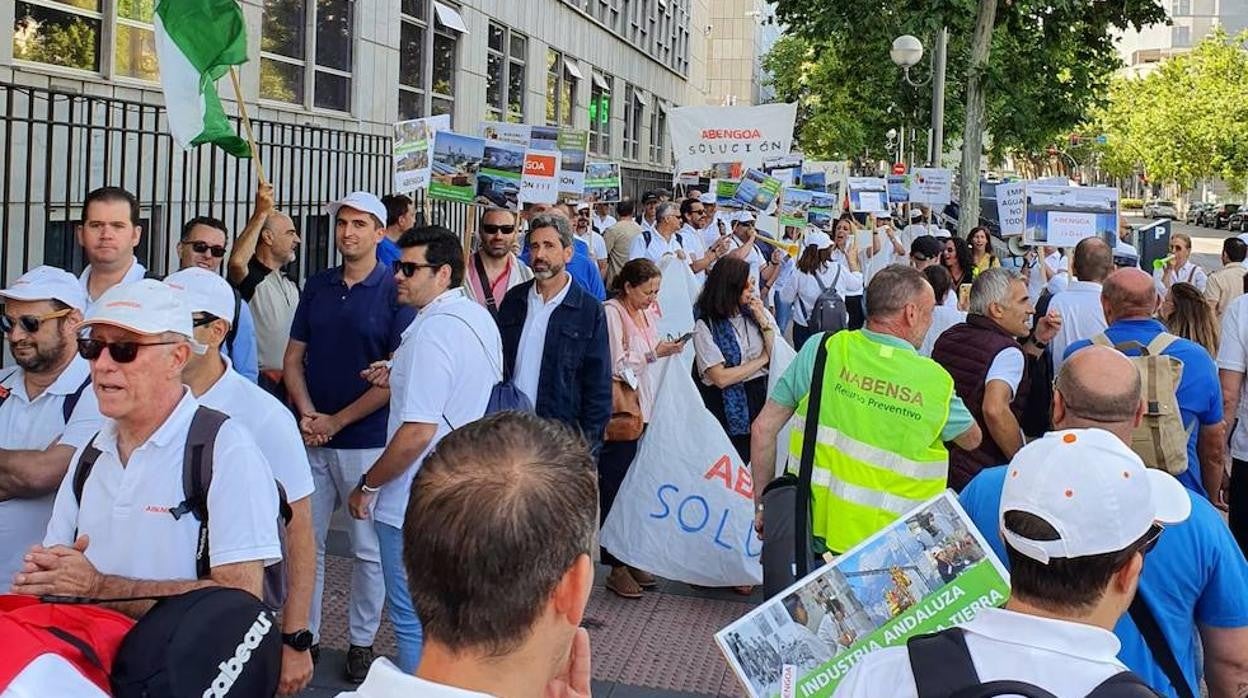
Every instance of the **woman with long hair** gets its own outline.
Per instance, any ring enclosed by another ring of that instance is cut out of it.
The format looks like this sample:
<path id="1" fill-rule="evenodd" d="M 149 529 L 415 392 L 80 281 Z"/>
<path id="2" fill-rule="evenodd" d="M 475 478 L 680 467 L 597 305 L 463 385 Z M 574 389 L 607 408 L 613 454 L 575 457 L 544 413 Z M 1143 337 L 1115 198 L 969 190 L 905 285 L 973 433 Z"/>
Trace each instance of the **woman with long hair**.
<path id="1" fill-rule="evenodd" d="M 1220 326 L 1213 309 L 1206 300 L 1203 294 L 1195 285 L 1185 282 L 1177 282 L 1172 284 L 1159 312 L 1162 320 L 1171 334 L 1188 339 L 1204 347 L 1213 358 L 1217 356 L 1220 339 Z"/>
<path id="2" fill-rule="evenodd" d="M 971 230 L 967 239 L 972 255 L 973 270 L 972 275 L 976 276 L 981 272 L 987 269 L 1000 266 L 1000 261 L 995 255 L 992 250 L 990 233 L 986 227 L 978 226 Z"/>
<path id="3" fill-rule="evenodd" d="M 942 259 L 942 264 L 949 273 L 951 278 L 951 288 L 955 294 L 960 294 L 962 285 L 973 283 L 974 273 L 974 263 L 970 247 L 965 240 L 956 236 L 945 239 L 945 250 Z M 958 299 L 958 306 L 962 305 L 960 295 L 955 295 Z"/>
<path id="4" fill-rule="evenodd" d="M 831 238 L 834 244 L 830 259 L 848 269 L 859 270 L 862 263 L 856 241 L 856 222 L 851 214 L 845 213 L 834 224 Z M 848 329 L 860 329 L 865 322 L 865 310 L 863 302 L 863 290 L 861 286 L 854 295 L 843 296 L 849 315 Z"/>
<path id="5" fill-rule="evenodd" d="M 650 369 L 659 358 L 681 353 L 684 343 L 659 340 L 654 306 L 661 280 L 661 272 L 653 262 L 643 257 L 626 263 L 613 279 L 610 299 L 604 303 L 611 354 L 613 376 L 635 385 L 638 394 L 643 424 L 648 424 L 653 408 L 657 377 Z M 639 438 L 628 441 L 604 441 L 598 459 L 600 505 L 600 523 L 604 523 L 629 468 L 637 453 Z M 612 568 L 605 586 L 620 597 L 633 599 L 641 598 L 643 588 L 653 588 L 657 583 L 653 575 L 627 566 L 605 549 L 600 549 L 600 560 Z"/>
<path id="6" fill-rule="evenodd" d="M 834 288 L 842 299 L 852 296 L 861 296 L 863 289 L 863 280 L 855 259 L 846 257 L 848 263 L 833 258 L 834 243 L 829 236 L 821 231 L 813 230 L 807 232 L 804 249 L 796 264 L 797 272 L 792 282 L 782 291 L 781 302 L 793 305 L 793 324 L 792 335 L 794 348 L 800 349 L 814 332 L 810 327 L 810 316 L 819 297 L 828 289 Z"/>
<path id="7" fill-rule="evenodd" d="M 1191 261 L 1192 243 L 1191 237 L 1187 233 L 1175 232 L 1170 235 L 1169 249 L 1170 253 L 1163 261 L 1160 267 L 1154 264 L 1154 280 L 1158 293 L 1164 297 L 1168 288 L 1177 283 L 1187 283 L 1194 286 L 1203 293 L 1207 285 L 1208 275 L 1203 268 Z"/>
<path id="8" fill-rule="evenodd" d="M 750 426 L 766 402 L 768 366 L 777 331 L 774 321 L 758 297 L 748 263 L 732 257 L 725 257 L 717 262 L 710 272 L 695 305 L 696 320 L 693 338 L 696 353 L 695 368 L 704 403 L 723 426 L 743 462 L 748 462 L 750 455 Z"/>

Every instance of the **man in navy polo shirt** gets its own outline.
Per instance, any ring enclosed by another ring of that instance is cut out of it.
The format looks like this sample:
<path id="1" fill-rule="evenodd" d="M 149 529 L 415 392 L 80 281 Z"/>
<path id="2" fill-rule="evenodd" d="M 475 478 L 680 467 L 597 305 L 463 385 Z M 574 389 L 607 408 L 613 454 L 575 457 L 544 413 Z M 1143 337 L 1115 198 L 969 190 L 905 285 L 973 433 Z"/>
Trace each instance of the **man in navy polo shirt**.
<path id="1" fill-rule="evenodd" d="M 1145 640 L 1131 613 L 1121 617 L 1113 631 L 1122 644 L 1117 657 L 1156 690 L 1173 697 L 1198 695 L 1202 672 L 1196 641 L 1203 647 L 1204 675 L 1211 696 L 1236 695 L 1248 681 L 1248 584 L 1248 564 L 1213 505 L 1188 489 L 1192 507 L 1188 520 L 1168 526 L 1153 550 L 1146 557 L 1138 593 L 1157 622 L 1165 642 L 1181 670 L 1187 691 L 1178 690 Z M 1052 409 L 1055 429 L 1092 428 L 1105 429 L 1127 443 L 1143 412 L 1138 370 L 1120 353 L 1106 347 L 1090 347 L 1064 363 L 1055 386 Z M 982 470 L 959 495 L 962 505 L 1003 562 L 1008 562 L 999 531 L 999 509 L 1007 468 L 1002 466 Z"/>
<path id="2" fill-rule="evenodd" d="M 1215 361 L 1203 347 L 1187 339 L 1178 338 L 1160 353 L 1178 358 L 1183 364 L 1181 381 L 1176 392 L 1183 423 L 1190 433 L 1188 444 L 1188 468 L 1177 477 L 1186 487 L 1206 498 L 1220 497 L 1227 443 L 1226 426 L 1223 422 L 1221 388 Z M 1125 268 L 1110 274 L 1103 283 L 1101 301 L 1108 327 L 1104 334 L 1115 345 L 1134 341 L 1145 347 L 1167 328 L 1152 316 L 1158 306 L 1158 296 L 1151 276 L 1136 268 Z M 1091 340 L 1085 339 L 1070 344 L 1064 356 L 1067 360 L 1076 352 L 1091 345 Z M 1138 355 L 1138 350 L 1127 353 L 1132 356 Z"/>
<path id="3" fill-rule="evenodd" d="M 386 445 L 389 389 L 371 386 L 359 374 L 374 362 L 388 359 L 399 344 L 401 334 L 414 318 L 414 309 L 398 304 L 393 272 L 377 260 L 377 247 L 384 233 L 385 209 L 373 195 L 358 192 L 328 206 L 343 264 L 308 278 L 294 316 L 284 363 L 284 382 L 297 411 L 313 474 L 312 518 L 317 545 L 317 571 L 309 623 L 312 633 L 319 634 L 324 574 L 325 540 L 333 510 L 343 505 L 367 468 L 377 460 Z M 349 614 L 349 647 L 346 671 L 348 680 L 362 682 L 373 659 L 372 647 L 385 595 L 376 530 L 370 522 L 350 519 L 348 532 L 354 557 Z"/>

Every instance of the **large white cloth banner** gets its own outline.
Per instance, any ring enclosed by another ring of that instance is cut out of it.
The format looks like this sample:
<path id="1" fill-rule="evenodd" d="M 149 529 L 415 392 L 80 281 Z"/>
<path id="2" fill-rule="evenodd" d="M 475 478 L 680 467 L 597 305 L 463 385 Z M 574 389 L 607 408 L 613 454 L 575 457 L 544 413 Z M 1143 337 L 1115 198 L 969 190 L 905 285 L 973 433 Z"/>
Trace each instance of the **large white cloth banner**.
<path id="1" fill-rule="evenodd" d="M 659 267 L 663 273 L 657 300 L 660 316 L 657 323 L 657 329 L 660 340 L 669 337 L 678 338 L 692 331 L 695 323 L 693 309 L 700 291 L 700 285 L 687 263 L 673 256 L 666 256 Z M 687 372 L 692 369 L 695 354 L 692 341 L 688 341 L 681 356 Z"/>
<path id="2" fill-rule="evenodd" d="M 762 545 L 753 530 L 754 512 L 752 477 L 714 416 L 706 410 L 690 373 L 683 363 L 661 358 L 658 389 L 650 423 L 600 534 L 600 544 L 623 562 L 668 579 L 708 586 L 731 586 L 760 584 L 763 578 L 759 557 Z"/>
<path id="3" fill-rule="evenodd" d="M 668 120 L 677 172 L 700 171 L 711 169 L 716 163 L 739 162 L 745 167 L 762 168 L 764 161 L 788 155 L 792 145 L 797 104 L 776 103 L 757 106 L 725 107 L 707 106 L 680 107 L 669 111 Z"/>
<path id="4" fill-rule="evenodd" d="M 768 381 L 768 395 L 771 395 L 783 374 L 796 357 L 796 351 L 782 337 L 778 337 L 774 343 L 770 359 Z M 776 439 L 775 456 L 775 475 L 779 476 L 785 471 L 788 457 L 790 434 L 798 419 L 795 414 L 790 420 L 780 431 Z"/>

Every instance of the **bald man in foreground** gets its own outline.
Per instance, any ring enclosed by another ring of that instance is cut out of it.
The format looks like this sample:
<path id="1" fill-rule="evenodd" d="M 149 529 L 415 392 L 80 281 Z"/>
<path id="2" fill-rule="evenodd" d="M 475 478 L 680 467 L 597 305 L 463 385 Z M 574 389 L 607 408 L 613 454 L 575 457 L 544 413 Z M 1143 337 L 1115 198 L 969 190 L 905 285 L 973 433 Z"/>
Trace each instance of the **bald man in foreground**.
<path id="1" fill-rule="evenodd" d="M 1113 630 L 1122 645 L 1117 657 L 1156 690 L 1167 696 L 1198 695 L 1201 672 L 1196 637 L 1204 648 L 1204 676 L 1211 698 L 1242 695 L 1242 687 L 1248 684 L 1248 599 L 1243 592 L 1248 581 L 1248 563 L 1211 503 L 1190 491 L 1192 514 L 1185 522 L 1168 526 L 1155 547 L 1147 556 L 1136 600 Z M 1132 431 L 1142 418 L 1144 409 L 1139 372 L 1124 355 L 1113 349 L 1093 345 L 1069 357 L 1056 380 L 1052 405 L 1054 429 L 1103 428 L 1129 445 Z M 1000 499 L 1008 465 L 983 470 L 960 494 L 961 503 L 1002 561 L 1009 564 L 999 533 Z M 1134 621 L 1142 612 L 1153 616 L 1164 640 L 1183 674 L 1170 677 L 1156 659 L 1161 648 L 1151 649 Z M 1175 688 L 1176 684 L 1188 686 L 1186 695 Z"/>
<path id="2" fill-rule="evenodd" d="M 1185 338 L 1174 338 L 1172 342 L 1160 346 L 1160 354 L 1178 358 L 1183 364 L 1182 376 L 1176 393 L 1183 424 L 1190 434 L 1187 451 L 1187 469 L 1177 477 L 1190 490 L 1209 499 L 1218 507 L 1225 508 L 1223 484 L 1227 442 L 1220 385 L 1215 361 L 1203 347 Z M 1108 326 L 1103 334 L 1115 347 L 1132 341 L 1146 347 L 1166 331 L 1164 325 L 1153 317 L 1160 301 L 1151 276 L 1136 268 L 1124 268 L 1108 276 L 1103 286 L 1101 300 Z M 1066 360 L 1090 346 L 1093 341 L 1085 339 L 1071 344 L 1064 355 Z M 1139 349 L 1127 349 L 1127 356 L 1139 356 Z"/>

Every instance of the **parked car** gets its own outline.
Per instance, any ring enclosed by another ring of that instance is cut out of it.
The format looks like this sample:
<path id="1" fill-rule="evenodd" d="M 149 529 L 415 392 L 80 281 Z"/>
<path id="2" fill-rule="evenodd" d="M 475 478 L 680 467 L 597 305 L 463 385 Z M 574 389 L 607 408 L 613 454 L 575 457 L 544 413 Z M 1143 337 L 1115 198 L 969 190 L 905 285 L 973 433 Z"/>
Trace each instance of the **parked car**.
<path id="1" fill-rule="evenodd" d="M 1143 215 L 1147 218 L 1151 218 L 1155 219 L 1166 218 L 1173 220 L 1177 220 L 1179 216 L 1176 205 L 1172 201 L 1153 200 L 1144 204 L 1143 209 Z"/>
<path id="2" fill-rule="evenodd" d="M 1239 204 L 1220 204 L 1205 212 L 1203 217 L 1204 225 L 1210 226 L 1216 229 L 1222 228 L 1226 226 L 1231 215 L 1235 213 L 1239 208 Z"/>
<path id="3" fill-rule="evenodd" d="M 1243 233 L 1248 232 L 1248 210 L 1241 208 L 1231 215 L 1228 219 L 1226 227 L 1228 231 L 1237 231 Z"/>
<path id="4" fill-rule="evenodd" d="M 1208 209 L 1211 205 L 1201 202 L 1193 202 L 1189 207 L 1185 217 L 1184 222 L 1189 224 L 1198 225 L 1203 212 Z"/>

